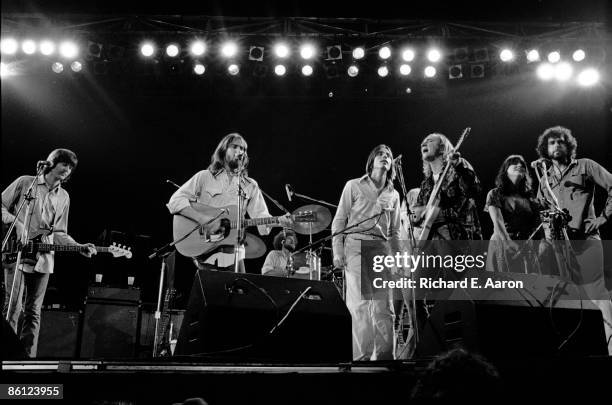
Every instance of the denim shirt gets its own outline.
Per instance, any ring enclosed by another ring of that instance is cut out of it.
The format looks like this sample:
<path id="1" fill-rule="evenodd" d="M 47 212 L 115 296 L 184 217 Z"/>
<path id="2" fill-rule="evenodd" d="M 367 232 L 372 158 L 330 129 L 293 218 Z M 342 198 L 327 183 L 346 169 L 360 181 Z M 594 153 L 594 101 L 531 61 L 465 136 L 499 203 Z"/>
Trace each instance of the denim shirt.
<path id="1" fill-rule="evenodd" d="M 562 209 L 567 209 L 572 218 L 569 224 L 570 228 L 574 229 L 580 232 L 584 232 L 584 222 L 588 219 L 596 219 L 593 198 L 596 184 L 602 187 L 608 196 L 603 213 L 609 220 L 612 215 L 612 174 L 602 166 L 590 159 L 573 159 L 563 173 L 559 174 L 555 167 L 551 166 L 547 171 L 548 177 L 548 182 Z M 544 184 L 540 184 L 538 191 L 538 199 L 550 198 L 549 193 Z M 598 230 L 592 235 L 599 235 Z"/>

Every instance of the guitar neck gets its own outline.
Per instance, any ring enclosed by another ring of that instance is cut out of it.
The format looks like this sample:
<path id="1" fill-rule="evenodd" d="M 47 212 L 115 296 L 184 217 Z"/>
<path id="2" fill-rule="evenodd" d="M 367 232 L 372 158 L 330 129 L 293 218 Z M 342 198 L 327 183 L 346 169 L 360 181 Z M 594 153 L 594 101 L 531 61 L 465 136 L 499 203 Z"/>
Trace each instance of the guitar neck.
<path id="1" fill-rule="evenodd" d="M 267 225 L 278 224 L 279 222 L 279 218 L 281 217 L 266 217 L 264 218 L 254 218 L 244 219 L 242 222 L 243 227 L 256 226 Z M 236 220 L 231 222 L 231 227 L 233 228 L 237 228 L 237 224 Z"/>
<path id="2" fill-rule="evenodd" d="M 47 243 L 36 243 L 35 245 L 36 251 L 43 252 L 48 252 L 52 251 L 59 252 L 59 251 L 64 252 L 80 252 L 86 249 L 80 246 L 72 245 L 45 244 Z M 96 251 L 100 253 L 108 253 L 111 251 L 109 247 L 95 246 Z"/>

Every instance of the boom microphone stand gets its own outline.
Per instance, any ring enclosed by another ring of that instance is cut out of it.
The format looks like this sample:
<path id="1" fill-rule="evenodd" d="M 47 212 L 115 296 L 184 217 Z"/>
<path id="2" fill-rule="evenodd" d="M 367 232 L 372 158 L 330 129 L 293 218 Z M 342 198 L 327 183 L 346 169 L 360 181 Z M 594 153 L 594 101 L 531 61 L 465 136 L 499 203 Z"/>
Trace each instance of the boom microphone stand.
<path id="1" fill-rule="evenodd" d="M 306 200 L 321 204 L 326 205 L 333 208 L 337 208 L 337 205 L 332 204 L 323 200 L 321 200 L 315 199 L 306 195 L 295 193 L 293 189 L 290 184 L 286 184 L 286 190 L 288 194 L 288 198 L 290 202 L 291 201 L 290 197 L 295 196 L 299 197 Z"/>
<path id="2" fill-rule="evenodd" d="M 18 209 L 15 215 L 15 218 L 7 231 L 2 243 L 2 251 L 4 251 L 10 237 L 11 233 L 16 225 L 20 213 L 25 205 L 26 209 L 24 219 L 24 229 L 20 239 L 19 247 L 15 264 L 15 267 L 7 311 L 6 320 L 9 321 L 13 302 L 17 277 L 21 278 L 21 274 L 19 273 L 21 265 L 23 248 L 28 244 L 30 229 L 32 202 L 36 197 L 32 195 L 33 189 L 38 187 L 38 180 L 47 165 L 39 163 L 37 165 L 37 171 L 36 175 L 30 184 Z"/>

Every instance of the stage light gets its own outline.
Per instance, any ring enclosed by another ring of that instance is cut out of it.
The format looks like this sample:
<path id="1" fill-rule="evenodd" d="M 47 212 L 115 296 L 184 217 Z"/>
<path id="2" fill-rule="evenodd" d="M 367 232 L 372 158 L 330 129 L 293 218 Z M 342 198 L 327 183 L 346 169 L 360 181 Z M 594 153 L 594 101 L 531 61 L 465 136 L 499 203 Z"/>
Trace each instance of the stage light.
<path id="1" fill-rule="evenodd" d="M 10 75 L 10 71 L 9 67 L 2 62 L 0 62 L 0 77 L 5 77 Z"/>
<path id="2" fill-rule="evenodd" d="M 473 50 L 474 63 L 475 62 L 488 62 L 489 60 L 488 48 L 484 47 L 480 47 Z"/>
<path id="3" fill-rule="evenodd" d="M 476 79 L 480 79 L 485 77 L 485 65 L 483 64 L 474 64 L 470 65 L 470 78 Z"/>
<path id="4" fill-rule="evenodd" d="M 202 56 L 206 51 L 206 45 L 203 41 L 197 40 L 193 42 L 192 42 L 190 46 L 190 53 L 194 56 Z"/>
<path id="5" fill-rule="evenodd" d="M 42 55 L 48 56 L 54 53 L 55 51 L 55 45 L 52 41 L 48 40 L 44 40 L 40 43 L 39 48 Z"/>
<path id="6" fill-rule="evenodd" d="M 327 49 L 327 56 L 328 54 L 327 60 L 338 60 L 342 59 L 342 53 L 341 46 L 339 45 L 334 45 L 332 46 L 328 46 Z"/>
<path id="7" fill-rule="evenodd" d="M 228 73 L 233 76 L 237 75 L 239 72 L 239 66 L 236 64 L 230 64 L 228 67 Z"/>
<path id="8" fill-rule="evenodd" d="M 534 49 L 530 49 L 532 50 L 527 51 L 526 56 L 528 62 L 530 63 L 535 62 L 540 60 L 540 56 L 538 50 Z"/>
<path id="9" fill-rule="evenodd" d="M 387 67 L 386 66 L 382 66 L 378 68 L 377 72 L 380 77 L 385 77 L 388 75 L 389 71 Z"/>
<path id="10" fill-rule="evenodd" d="M 359 71 L 359 70 L 358 66 L 354 65 L 350 65 L 347 70 L 347 74 L 351 77 L 355 77 L 358 75 Z"/>
<path id="11" fill-rule="evenodd" d="M 22 42 L 22 50 L 25 54 L 30 55 L 35 53 L 37 48 L 36 43 L 32 40 L 26 40 Z"/>
<path id="12" fill-rule="evenodd" d="M 179 49 L 177 45 L 175 44 L 171 44 L 166 47 L 166 55 L 170 57 L 176 57 L 179 53 Z"/>
<path id="13" fill-rule="evenodd" d="M 555 78 L 560 81 L 566 81 L 571 78 L 572 74 L 573 74 L 573 70 L 572 66 L 568 63 L 567 62 L 563 62 L 558 64 L 555 66 Z"/>
<path id="14" fill-rule="evenodd" d="M 460 64 L 456 64 L 458 65 L 453 65 L 449 67 L 449 79 L 459 79 L 463 78 L 462 65 Z"/>
<path id="15" fill-rule="evenodd" d="M 579 49 L 575 51 L 574 52 L 572 56 L 574 61 L 579 62 L 585 59 L 586 55 L 584 50 L 580 49 Z"/>
<path id="16" fill-rule="evenodd" d="M 365 55 L 365 51 L 363 47 L 357 47 L 353 49 L 352 54 L 353 58 L 357 60 L 363 59 Z"/>
<path id="17" fill-rule="evenodd" d="M 315 49 L 314 45 L 310 44 L 303 44 L 300 48 L 300 55 L 303 59 L 308 60 L 314 57 L 315 53 Z"/>
<path id="18" fill-rule="evenodd" d="M 407 62 L 409 62 L 413 61 L 415 57 L 415 53 L 413 49 L 405 49 L 402 53 L 402 59 Z"/>
<path id="19" fill-rule="evenodd" d="M 556 63 L 560 61 L 560 54 L 558 51 L 554 51 L 549 53 L 547 58 L 550 63 Z"/>
<path id="20" fill-rule="evenodd" d="M 384 46 L 379 49 L 379 57 L 384 60 L 385 60 L 391 57 L 391 50 L 388 46 Z"/>
<path id="21" fill-rule="evenodd" d="M 284 65 L 280 64 L 275 66 L 274 71 L 277 76 L 281 76 L 285 75 L 286 71 L 286 67 Z"/>
<path id="22" fill-rule="evenodd" d="M 263 61 L 264 55 L 264 48 L 259 46 L 251 46 L 249 49 L 249 60 L 258 61 L 260 62 Z"/>
<path id="23" fill-rule="evenodd" d="M 543 63 L 538 66 L 536 72 L 539 78 L 546 81 L 550 80 L 554 77 L 555 73 L 555 69 L 554 68 L 551 64 L 547 63 Z"/>
<path id="24" fill-rule="evenodd" d="M 514 58 L 514 53 L 509 49 L 503 49 L 500 53 L 499 58 L 500 56 L 501 61 L 505 62 L 509 62 L 513 60 Z"/>
<path id="25" fill-rule="evenodd" d="M 65 41 L 60 44 L 59 48 L 59 52 L 61 56 L 67 59 L 71 59 L 75 58 L 78 54 L 78 48 L 76 44 L 74 42 L 70 41 Z"/>
<path id="26" fill-rule="evenodd" d="M 277 58 L 285 58 L 289 56 L 290 52 L 290 50 L 288 46 L 284 43 L 279 43 L 274 46 L 274 52 Z"/>
<path id="27" fill-rule="evenodd" d="M 86 49 L 87 51 L 85 57 L 87 60 L 91 60 L 95 58 L 100 58 L 102 53 L 102 44 L 90 41 L 88 41 L 88 44 Z"/>
<path id="28" fill-rule="evenodd" d="M 234 57 L 237 53 L 238 51 L 238 47 L 236 43 L 231 41 L 224 43 L 221 48 L 221 52 L 222 56 L 226 58 L 230 58 Z"/>
<path id="29" fill-rule="evenodd" d="M 153 44 L 154 43 L 147 42 L 142 45 L 140 49 L 142 55 L 146 57 L 151 57 L 155 52 L 155 48 Z"/>
<path id="30" fill-rule="evenodd" d="M 404 76 L 406 76 L 410 74 L 411 72 L 411 66 L 407 64 L 402 64 L 400 67 L 400 74 Z"/>
<path id="31" fill-rule="evenodd" d="M 599 73 L 596 69 L 592 68 L 588 68 L 584 70 L 578 75 L 578 83 L 582 86 L 591 86 L 595 84 L 599 81 L 600 77 Z"/>
<path id="32" fill-rule="evenodd" d="M 409 87 L 408 86 L 405 90 L 406 94 L 410 94 L 412 93 L 412 89 Z"/>
<path id="33" fill-rule="evenodd" d="M 424 73 L 425 77 L 430 78 L 432 78 L 436 75 L 437 71 L 435 67 L 431 66 L 427 66 L 424 70 Z"/>
<path id="34" fill-rule="evenodd" d="M 458 48 L 455 48 L 453 54 L 454 52 L 454 56 L 453 60 L 455 63 L 459 63 L 466 62 L 469 60 L 469 48 L 467 47 L 462 47 Z"/>
<path id="35" fill-rule="evenodd" d="M 78 61 L 73 61 L 70 66 L 72 71 L 75 72 L 80 72 L 82 69 L 82 63 Z"/>
<path id="36" fill-rule="evenodd" d="M 202 75 L 205 73 L 205 69 L 206 70 L 204 65 L 200 63 L 196 63 L 194 66 L 194 73 L 197 75 Z"/>
<path id="37" fill-rule="evenodd" d="M 264 77 L 267 75 L 268 71 L 269 70 L 267 65 L 265 64 L 259 63 L 257 64 L 256 64 L 253 70 L 253 76 L 258 77 Z"/>
<path id="38" fill-rule="evenodd" d="M 0 42 L 0 52 L 3 54 L 11 55 L 16 53 L 18 49 L 18 44 L 16 40 L 12 38 L 5 38 L 7 39 L 2 39 Z"/>
<path id="39" fill-rule="evenodd" d="M 52 71 L 59 74 L 60 73 L 64 70 L 64 68 L 63 64 L 59 62 L 54 62 L 51 67 Z"/>
<path id="40" fill-rule="evenodd" d="M 313 70 L 312 66 L 308 65 L 304 65 L 301 70 L 303 75 L 306 76 L 310 76 L 313 74 Z"/>
<path id="41" fill-rule="evenodd" d="M 427 53 L 427 58 L 429 61 L 434 63 L 440 61 L 441 57 L 442 57 L 441 52 L 437 49 L 433 48 L 435 49 L 430 49 Z"/>

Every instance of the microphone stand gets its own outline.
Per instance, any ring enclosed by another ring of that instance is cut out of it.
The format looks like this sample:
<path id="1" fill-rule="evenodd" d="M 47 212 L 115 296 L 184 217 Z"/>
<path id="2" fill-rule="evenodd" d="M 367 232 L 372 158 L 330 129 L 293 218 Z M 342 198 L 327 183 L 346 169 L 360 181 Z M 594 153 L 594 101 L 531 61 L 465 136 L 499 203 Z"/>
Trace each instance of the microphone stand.
<path id="1" fill-rule="evenodd" d="M 36 175 L 30 184 L 18 209 L 15 215 L 15 218 L 7 231 L 2 243 L 2 251 L 4 251 L 9 240 L 11 233 L 15 227 L 20 213 L 25 205 L 26 209 L 24 219 L 24 229 L 20 239 L 20 245 L 18 249 L 13 278 L 7 311 L 6 320 L 9 321 L 11 313 L 17 278 L 20 270 L 23 249 L 27 246 L 29 238 L 31 218 L 31 203 L 36 197 L 32 195 L 35 184 L 38 188 L 38 178 L 40 177 L 46 166 L 38 164 L 37 167 L 37 171 Z"/>
<path id="2" fill-rule="evenodd" d="M 326 205 L 333 208 L 337 208 L 337 205 L 332 204 L 323 200 L 314 199 L 314 198 L 301 194 L 297 193 L 292 191 L 291 194 L 306 200 L 321 204 Z"/>
<path id="3" fill-rule="evenodd" d="M 411 250 L 414 251 L 416 247 L 416 241 L 414 235 L 414 229 L 410 215 L 410 209 L 408 201 L 408 192 L 405 184 L 401 162 L 401 154 L 393 162 L 396 166 L 397 177 L 401 187 L 404 200 L 406 206 L 406 210 L 408 229 L 408 238 L 409 236 Z M 420 339 L 419 335 L 416 308 L 416 296 L 413 291 L 410 300 L 410 304 L 408 309 L 411 319 L 411 326 L 414 332 L 415 341 L 415 345 L 419 344 Z M 410 271 L 410 280 L 414 279 L 414 273 Z M 404 295 L 404 301 L 407 305 L 406 298 Z M 401 354 L 403 354 L 403 349 Z"/>
<path id="4" fill-rule="evenodd" d="M 244 177 L 244 165 L 242 159 L 240 159 L 240 164 L 239 168 L 237 172 L 238 182 L 238 199 L 236 225 L 237 232 L 236 241 L 234 249 L 234 269 L 235 273 L 242 273 L 245 271 L 240 267 L 239 258 L 240 252 L 239 250 L 241 245 L 244 240 L 244 227 L 242 222 L 244 214 L 243 213 L 243 202 L 246 197 L 242 188 L 242 181 L 241 181 Z M 244 181 L 248 181 L 246 177 Z"/>
<path id="5" fill-rule="evenodd" d="M 159 283 L 157 306 L 154 317 L 155 317 L 155 330 L 152 356 L 157 358 L 157 351 L 159 339 L 159 323 L 161 316 L 161 311 L 163 288 L 166 266 L 166 259 L 172 252 L 175 245 L 181 242 L 191 235 L 194 232 L 198 230 L 203 230 L 203 227 L 213 222 L 225 213 L 227 212 L 224 208 L 218 215 L 203 224 L 198 224 L 184 235 L 159 248 L 154 250 L 152 254 L 148 256 L 149 259 L 153 259 L 158 257 L 161 258 L 161 265 Z"/>

